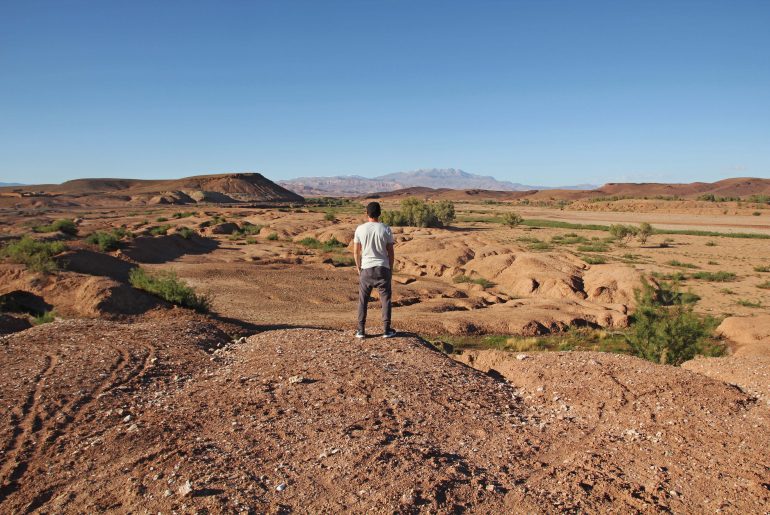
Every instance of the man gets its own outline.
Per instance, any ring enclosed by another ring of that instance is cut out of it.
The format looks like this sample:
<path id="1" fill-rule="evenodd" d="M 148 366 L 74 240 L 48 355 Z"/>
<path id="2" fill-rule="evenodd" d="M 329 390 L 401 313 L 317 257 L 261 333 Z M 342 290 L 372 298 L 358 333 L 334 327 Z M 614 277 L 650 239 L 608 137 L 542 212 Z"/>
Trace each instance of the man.
<path id="1" fill-rule="evenodd" d="M 370 202 L 366 207 L 368 221 L 356 228 L 354 239 L 354 256 L 357 270 L 359 274 L 359 297 L 357 338 L 366 338 L 365 330 L 368 300 L 374 287 L 378 288 L 382 309 L 382 319 L 384 327 L 383 338 L 391 338 L 397 334 L 391 327 L 391 285 L 392 271 L 394 264 L 394 239 L 390 227 L 380 222 L 381 208 L 378 202 Z"/>

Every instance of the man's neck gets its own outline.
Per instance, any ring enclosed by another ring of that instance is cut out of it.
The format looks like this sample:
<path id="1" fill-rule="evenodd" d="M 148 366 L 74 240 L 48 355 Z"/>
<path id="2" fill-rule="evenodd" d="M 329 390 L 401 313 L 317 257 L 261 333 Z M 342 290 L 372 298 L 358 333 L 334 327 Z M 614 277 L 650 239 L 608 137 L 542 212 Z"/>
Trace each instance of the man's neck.
<path id="1" fill-rule="evenodd" d="M 378 218 L 374 218 L 368 217 L 368 222 L 374 222 L 378 223 L 379 222 Z"/>

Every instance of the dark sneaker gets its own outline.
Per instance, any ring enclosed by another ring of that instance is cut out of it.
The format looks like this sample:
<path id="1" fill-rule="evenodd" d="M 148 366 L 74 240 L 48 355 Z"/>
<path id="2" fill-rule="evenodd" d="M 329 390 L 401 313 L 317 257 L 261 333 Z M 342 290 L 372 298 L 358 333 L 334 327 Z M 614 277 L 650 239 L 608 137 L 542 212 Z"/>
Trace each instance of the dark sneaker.
<path id="1" fill-rule="evenodd" d="M 364 331 L 360 330 L 358 330 L 355 335 L 356 338 L 362 339 L 366 338 L 366 335 Z"/>
<path id="2" fill-rule="evenodd" d="M 392 329 L 388 329 L 382 336 L 384 338 L 392 338 L 396 336 L 397 336 L 397 332 L 391 328 Z"/>

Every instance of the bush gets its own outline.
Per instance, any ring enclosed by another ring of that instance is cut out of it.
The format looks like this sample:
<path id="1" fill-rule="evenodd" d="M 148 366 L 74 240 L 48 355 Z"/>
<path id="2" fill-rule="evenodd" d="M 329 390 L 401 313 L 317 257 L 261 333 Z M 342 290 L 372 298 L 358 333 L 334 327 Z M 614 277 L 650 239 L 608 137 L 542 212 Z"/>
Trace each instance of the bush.
<path id="1" fill-rule="evenodd" d="M 334 222 L 336 221 L 336 217 L 333 211 L 327 211 L 324 216 L 324 219 L 325 221 Z"/>
<path id="2" fill-rule="evenodd" d="M 194 230 L 188 227 L 184 226 L 181 226 L 176 228 L 176 232 L 175 233 L 185 239 L 189 239 L 194 235 L 198 233 Z"/>
<path id="3" fill-rule="evenodd" d="M 596 255 L 585 255 L 581 257 L 585 263 L 593 265 L 596 264 L 604 264 L 608 262 L 604 256 Z"/>
<path id="4" fill-rule="evenodd" d="M 257 225 L 246 222 L 245 221 L 240 230 L 241 233 L 248 235 L 258 235 L 261 231 L 264 225 Z"/>
<path id="5" fill-rule="evenodd" d="M 170 225 L 160 225 L 162 226 L 157 226 L 150 229 L 150 234 L 154 236 L 163 236 L 167 235 L 168 231 L 171 227 Z"/>
<path id="6" fill-rule="evenodd" d="M 60 232 L 69 235 L 76 235 L 78 231 L 77 225 L 71 219 L 59 219 L 48 225 L 44 225 L 33 227 L 33 231 L 37 233 L 41 233 Z"/>
<path id="7" fill-rule="evenodd" d="M 472 278 L 466 275 L 458 275 L 453 278 L 453 283 L 470 283 L 477 284 L 481 286 L 485 289 L 494 286 L 494 283 L 486 279 L 482 278 Z"/>
<path id="8" fill-rule="evenodd" d="M 736 274 L 731 272 L 722 271 L 716 272 L 707 272 L 703 271 L 692 274 L 692 278 L 704 280 L 712 282 L 725 282 L 734 281 L 736 278 Z"/>
<path id="9" fill-rule="evenodd" d="M 132 286 L 157 296 L 173 304 L 193 309 L 200 312 L 208 312 L 210 309 L 210 299 L 203 295 L 197 295 L 194 290 L 183 281 L 179 279 L 174 271 L 164 271 L 153 274 L 147 272 L 143 269 L 138 267 L 131 270 L 129 277 L 129 281 Z"/>
<path id="10" fill-rule="evenodd" d="M 670 266 L 678 267 L 682 268 L 695 269 L 699 268 L 697 265 L 690 263 L 681 262 L 677 260 L 671 260 L 664 263 Z"/>
<path id="11" fill-rule="evenodd" d="M 591 244 L 583 245 L 579 245 L 576 249 L 580 252 L 608 252 L 610 249 L 606 244 L 602 243 L 593 243 Z"/>
<path id="12" fill-rule="evenodd" d="M 645 359 L 662 364 L 679 365 L 699 354 L 709 356 L 721 355 L 724 351 L 724 347 L 715 343 L 709 338 L 717 324 L 716 320 L 710 317 L 702 317 L 694 313 L 692 306 L 677 301 L 675 296 L 669 299 L 672 303 L 668 306 L 661 301 L 660 292 L 645 281 L 642 289 L 635 292 L 637 304 L 631 328 L 625 337 L 634 354 Z"/>
<path id="13" fill-rule="evenodd" d="M 757 287 L 761 289 L 770 289 L 770 281 L 765 281 L 765 282 L 758 284 Z"/>
<path id="14" fill-rule="evenodd" d="M 609 227 L 609 231 L 612 236 L 623 244 L 627 244 L 631 239 L 638 234 L 639 230 L 636 226 L 619 224 L 614 224 Z"/>
<path id="15" fill-rule="evenodd" d="M 450 201 L 444 200 L 437 203 L 433 206 L 436 216 L 443 226 L 448 225 L 454 221 L 456 216 L 454 204 Z"/>
<path id="16" fill-rule="evenodd" d="M 119 247 L 121 238 L 114 232 L 106 232 L 98 231 L 91 234 L 85 239 L 86 243 L 97 245 L 101 251 L 106 252 L 115 250 Z"/>
<path id="17" fill-rule="evenodd" d="M 329 252 L 340 249 L 345 247 L 345 245 L 337 240 L 334 236 L 329 240 L 325 242 L 321 242 L 315 238 L 310 237 L 306 237 L 298 242 L 300 244 L 308 248 Z"/>
<path id="18" fill-rule="evenodd" d="M 48 273 L 55 272 L 59 267 L 53 257 L 67 250 L 67 246 L 61 242 L 45 242 L 37 241 L 27 236 L 19 239 L 6 244 L 0 251 L 0 257 L 9 259 L 10 261 L 27 266 L 29 270 L 37 272 Z"/>
<path id="19" fill-rule="evenodd" d="M 757 308 L 761 308 L 762 304 L 760 300 L 755 301 L 751 301 L 747 299 L 740 299 L 737 301 L 737 305 L 738 304 L 745 307 Z"/>
<path id="20" fill-rule="evenodd" d="M 278 234 L 274 232 L 272 233 L 271 233 L 267 236 L 267 240 L 271 241 L 275 241 L 279 239 Z"/>
<path id="21" fill-rule="evenodd" d="M 444 201 L 434 204 L 429 204 L 422 200 L 414 198 L 407 198 L 401 202 L 401 210 L 391 210 L 383 212 L 381 217 L 381 221 L 386 224 L 392 226 L 437 227 L 441 227 L 455 219 L 454 206 L 450 201 Z"/>
<path id="22" fill-rule="evenodd" d="M 654 230 L 652 226 L 646 222 L 642 222 L 639 227 L 636 235 L 637 239 L 641 245 L 645 245 L 649 237 L 653 234 Z"/>
<path id="23" fill-rule="evenodd" d="M 158 217 L 156 220 L 156 222 L 161 223 L 168 221 L 168 218 L 164 217 Z"/>
<path id="24" fill-rule="evenodd" d="M 177 212 L 172 215 L 174 219 L 178 219 L 185 218 L 194 216 L 197 214 L 194 212 Z"/>
<path id="25" fill-rule="evenodd" d="M 40 325 L 53 322 L 56 317 L 56 313 L 52 311 L 48 311 L 32 319 L 32 325 Z"/>
<path id="26" fill-rule="evenodd" d="M 523 217 L 515 212 L 507 212 L 503 214 L 503 223 L 511 228 L 515 228 L 523 222 Z"/>
<path id="27" fill-rule="evenodd" d="M 754 271 L 759 272 L 764 272 L 762 273 L 769 272 L 770 272 L 770 266 L 766 265 L 761 265 L 763 266 L 756 266 L 754 267 Z"/>

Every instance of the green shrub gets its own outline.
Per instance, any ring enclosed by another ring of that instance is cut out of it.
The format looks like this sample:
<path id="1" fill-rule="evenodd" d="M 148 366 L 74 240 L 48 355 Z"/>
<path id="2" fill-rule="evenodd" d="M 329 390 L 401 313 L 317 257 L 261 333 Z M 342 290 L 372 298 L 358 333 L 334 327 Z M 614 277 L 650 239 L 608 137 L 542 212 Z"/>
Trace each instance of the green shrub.
<path id="1" fill-rule="evenodd" d="M 585 263 L 593 265 L 596 264 L 604 264 L 608 262 L 604 256 L 596 255 L 585 255 L 581 257 Z"/>
<path id="2" fill-rule="evenodd" d="M 453 278 L 453 283 L 470 283 L 477 284 L 481 286 L 485 289 L 494 286 L 494 283 L 486 279 L 482 278 L 473 278 L 469 276 L 465 275 L 458 275 Z"/>
<path id="3" fill-rule="evenodd" d="M 327 211 L 324 216 L 324 219 L 325 221 L 334 222 L 336 221 L 336 217 L 333 211 Z"/>
<path id="4" fill-rule="evenodd" d="M 676 272 L 665 274 L 657 272 L 652 272 L 652 276 L 657 279 L 661 279 L 671 281 L 679 282 L 684 281 L 688 279 L 688 275 L 680 271 L 676 271 Z"/>
<path id="5" fill-rule="evenodd" d="M 298 243 L 308 248 L 329 252 L 340 249 L 345 247 L 345 245 L 337 240 L 334 236 L 329 240 L 325 242 L 321 242 L 315 238 L 310 237 L 306 237 L 299 241 Z"/>
<path id="6" fill-rule="evenodd" d="M 536 242 L 534 242 L 528 245 L 528 249 L 535 251 L 547 251 L 552 249 L 552 247 L 549 243 L 540 241 Z"/>
<path id="7" fill-rule="evenodd" d="M 271 233 L 267 236 L 267 240 L 271 241 L 275 241 L 279 239 L 278 234 L 274 232 L 272 233 Z"/>
<path id="8" fill-rule="evenodd" d="M 612 236 L 617 240 L 619 240 L 622 244 L 626 244 L 632 238 L 638 234 L 639 230 L 636 226 L 630 225 L 614 224 L 609 227 L 609 231 Z"/>
<path id="9" fill-rule="evenodd" d="M 446 226 L 450 224 L 454 221 L 456 216 L 454 204 L 450 201 L 446 200 L 442 200 L 435 204 L 433 206 L 436 216 L 442 225 Z"/>
<path id="10" fill-rule="evenodd" d="M 33 318 L 32 323 L 34 325 L 40 325 L 53 322 L 56 317 L 56 313 L 53 311 L 48 311 L 38 316 Z"/>
<path id="11" fill-rule="evenodd" d="M 570 245 L 577 244 L 588 243 L 589 240 L 583 237 L 573 233 L 569 234 L 552 236 L 551 241 L 553 244 L 564 245 Z"/>
<path id="12" fill-rule="evenodd" d="M 668 265 L 676 267 L 692 269 L 696 269 L 699 268 L 697 265 L 690 263 L 681 262 L 677 260 L 670 260 L 664 263 Z"/>
<path id="13" fill-rule="evenodd" d="M 693 278 L 713 282 L 728 282 L 736 280 L 736 274 L 731 272 L 722 271 L 716 272 L 709 272 L 704 271 L 700 272 L 697 272 L 691 275 Z"/>
<path id="14" fill-rule="evenodd" d="M 258 235 L 261 231 L 263 229 L 263 225 L 253 224 L 246 222 L 245 221 L 240 230 L 243 234 L 250 235 Z"/>
<path id="15" fill-rule="evenodd" d="M 197 214 L 194 212 L 177 212 L 172 215 L 173 218 L 178 219 L 190 217 L 194 216 Z"/>
<path id="16" fill-rule="evenodd" d="M 770 265 L 763 265 L 761 266 L 756 266 L 754 267 L 754 271 L 763 273 L 770 272 Z"/>
<path id="17" fill-rule="evenodd" d="M 650 223 L 642 222 L 638 228 L 636 233 L 636 237 L 642 246 L 647 242 L 648 238 L 654 233 L 654 230 Z"/>
<path id="18" fill-rule="evenodd" d="M 698 354 L 710 356 L 721 355 L 724 351 L 724 347 L 713 342 L 710 337 L 717 324 L 716 320 L 710 317 L 702 317 L 694 313 L 692 306 L 678 302 L 674 297 L 669 305 L 665 305 L 661 300 L 659 291 L 645 282 L 642 289 L 635 292 L 637 304 L 631 327 L 626 336 L 627 341 L 634 354 L 645 359 L 662 364 L 678 365 L 693 358 Z"/>
<path id="19" fill-rule="evenodd" d="M 355 261 L 353 257 L 347 256 L 338 256 L 336 255 L 331 258 L 335 266 L 345 267 L 350 266 L 355 266 Z"/>
<path id="20" fill-rule="evenodd" d="M 761 289 L 770 289 L 770 281 L 765 281 L 765 282 L 758 284 L 757 287 Z"/>
<path id="21" fill-rule="evenodd" d="M 106 252 L 115 250 L 119 248 L 121 238 L 114 232 L 109 232 L 97 231 L 87 236 L 85 242 L 90 244 L 97 245 L 101 251 Z"/>
<path id="22" fill-rule="evenodd" d="M 755 216 L 760 216 L 761 214 L 761 212 L 757 211 L 752 212 L 752 215 Z"/>
<path id="23" fill-rule="evenodd" d="M 33 231 L 37 233 L 41 233 L 60 232 L 69 235 L 76 235 L 78 231 L 78 228 L 74 221 L 69 219 L 59 219 L 47 225 L 42 225 L 33 227 Z"/>
<path id="24" fill-rule="evenodd" d="M 709 241 L 704 244 L 707 246 L 712 247 L 717 246 L 717 243 L 713 241 Z"/>
<path id="25" fill-rule="evenodd" d="M 163 235 L 163 236 L 167 235 L 168 231 L 171 227 L 171 226 L 166 224 L 166 225 L 157 226 L 150 229 L 150 234 L 154 236 L 159 236 Z"/>
<path id="26" fill-rule="evenodd" d="M 741 299 L 737 300 L 737 304 L 738 304 L 745 307 L 757 308 L 761 308 L 762 304 L 760 300 L 755 301 L 751 301 L 747 299 Z"/>
<path id="27" fill-rule="evenodd" d="M 592 243 L 594 244 L 580 245 L 576 248 L 580 252 L 607 252 L 611 249 L 605 244 L 601 243 Z"/>
<path id="28" fill-rule="evenodd" d="M 131 270 L 129 277 L 129 281 L 132 286 L 157 296 L 173 304 L 193 309 L 200 312 L 208 312 L 210 308 L 210 299 L 203 295 L 199 295 L 172 271 L 162 271 L 154 274 L 146 272 L 143 268 L 138 267 Z"/>
<path id="29" fill-rule="evenodd" d="M 401 201 L 401 210 L 395 210 L 385 211 L 382 215 L 380 219 L 382 223 L 393 226 L 426 227 L 440 227 L 443 225 L 436 211 L 436 204 L 429 204 L 423 200 L 411 197 Z M 447 215 L 446 207 L 444 207 L 444 215 Z M 454 210 L 454 205 L 451 209 Z"/>
<path id="30" fill-rule="evenodd" d="M 0 251 L 0 257 L 5 258 L 13 262 L 25 265 L 29 270 L 37 272 L 48 273 L 55 272 L 59 267 L 53 257 L 67 250 L 67 246 L 61 242 L 45 242 L 37 241 L 27 236 L 20 239 L 12 241 L 6 244 Z"/>
<path id="31" fill-rule="evenodd" d="M 164 217 L 158 217 L 156 220 L 156 222 L 161 223 L 168 221 L 168 218 Z"/>
<path id="32" fill-rule="evenodd" d="M 179 226 L 178 228 L 177 226 L 175 233 L 185 239 L 189 239 L 198 233 L 196 231 L 188 227 L 184 226 Z"/>
<path id="33" fill-rule="evenodd" d="M 523 217 L 519 214 L 515 212 L 507 212 L 503 214 L 503 223 L 511 228 L 515 228 L 523 222 Z"/>

